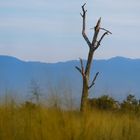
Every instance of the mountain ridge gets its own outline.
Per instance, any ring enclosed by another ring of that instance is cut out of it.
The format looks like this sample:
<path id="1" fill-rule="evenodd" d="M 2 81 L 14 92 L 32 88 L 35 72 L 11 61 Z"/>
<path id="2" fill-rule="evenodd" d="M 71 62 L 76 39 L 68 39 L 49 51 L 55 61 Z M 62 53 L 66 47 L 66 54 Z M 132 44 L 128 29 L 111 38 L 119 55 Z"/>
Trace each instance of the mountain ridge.
<path id="1" fill-rule="evenodd" d="M 78 59 L 76 60 L 77 59 L 73 60 L 75 59 L 65 61 L 51 62 L 53 63 L 49 62 L 36 61 L 32 61 L 28 60 L 30 61 L 24 60 L 23 60 L 14 56 L 4 55 L 0 55 L 0 59 L 1 61 L 3 57 L 4 60 L 4 58 L 7 59 L 11 60 L 9 59 L 13 60 L 11 59 L 16 60 L 23 62 L 30 63 L 40 63 L 45 64 L 43 63 L 47 64 L 51 64 L 64 63 L 68 62 L 79 61 Z M 105 59 L 93 59 L 96 61 L 106 61 L 118 59 L 125 60 L 140 60 L 140 58 L 132 58 L 120 56 L 117 56 L 113 57 Z M 83 61 L 86 61 L 86 59 L 83 59 Z"/>
<path id="2" fill-rule="evenodd" d="M 72 89 L 74 96 L 76 92 L 76 96 L 80 96 L 81 92 L 82 81 L 81 76 L 75 68 L 75 66 L 80 65 L 79 61 L 78 60 L 74 60 L 63 62 L 52 63 L 48 63 L 33 61 L 25 61 L 18 59 L 15 57 L 0 55 L 0 90 L 1 94 L 3 94 L 5 90 L 6 89 L 18 91 L 22 95 L 26 93 L 30 84 L 32 80 L 38 81 L 39 84 L 45 93 L 46 94 L 48 94 L 48 88 L 51 88 L 47 85 L 51 85 L 53 87 L 57 87 L 59 90 L 66 86 Z M 93 96 L 97 96 L 103 94 L 109 94 L 118 98 L 122 98 L 127 95 L 129 91 L 139 97 L 140 89 L 139 87 L 140 79 L 139 73 L 140 69 L 140 59 L 134 59 L 122 57 L 114 57 L 106 60 L 94 60 L 91 70 L 91 79 L 97 71 L 99 71 L 99 75 L 96 81 L 96 83 L 95 88 L 90 91 L 94 93 Z M 61 84 L 61 88 L 59 88 L 60 86 L 60 82 Z M 83 60 L 85 65 L 85 60 Z"/>

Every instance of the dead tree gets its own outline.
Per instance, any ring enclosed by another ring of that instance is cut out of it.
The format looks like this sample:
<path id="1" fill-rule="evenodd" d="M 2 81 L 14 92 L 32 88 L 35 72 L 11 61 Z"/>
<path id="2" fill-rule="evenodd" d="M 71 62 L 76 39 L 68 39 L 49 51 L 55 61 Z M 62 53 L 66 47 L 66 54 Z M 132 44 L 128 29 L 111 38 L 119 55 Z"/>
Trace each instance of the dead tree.
<path id="1" fill-rule="evenodd" d="M 90 41 L 86 34 L 86 16 L 87 10 L 85 10 L 85 8 L 86 2 L 82 7 L 82 12 L 81 14 L 83 22 L 82 29 L 82 35 L 86 42 L 89 48 L 88 56 L 85 68 L 82 60 L 81 58 L 80 61 L 81 68 L 80 68 L 76 66 L 76 69 L 81 73 L 83 82 L 82 92 L 81 101 L 80 110 L 81 112 L 85 112 L 87 109 L 87 104 L 89 92 L 89 88 L 90 90 L 94 85 L 97 77 L 99 73 L 98 71 L 90 84 L 90 73 L 92 61 L 94 53 L 98 48 L 100 45 L 103 39 L 106 35 L 111 34 L 111 32 L 103 28 L 101 28 L 101 18 L 99 18 L 98 22 L 97 20 L 96 26 L 94 28 L 94 33 L 92 41 Z M 104 33 L 99 37 L 99 34 L 100 30 L 103 30 Z"/>

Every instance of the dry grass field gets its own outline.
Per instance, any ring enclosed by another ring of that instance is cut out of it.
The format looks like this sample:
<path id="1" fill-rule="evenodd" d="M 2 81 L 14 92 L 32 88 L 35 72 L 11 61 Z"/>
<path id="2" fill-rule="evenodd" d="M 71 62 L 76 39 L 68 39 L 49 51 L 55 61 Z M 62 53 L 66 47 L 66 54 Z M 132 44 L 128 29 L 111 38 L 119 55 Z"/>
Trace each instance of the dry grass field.
<path id="1" fill-rule="evenodd" d="M 132 114 L 120 113 L 113 112 L 109 111 L 104 111 L 94 110 L 91 112 L 87 112 L 86 114 L 82 114 L 78 111 L 71 111 L 44 107 L 43 105 L 35 106 L 31 104 L 27 104 L 17 105 L 14 103 L 8 104 L 0 104 L 0 140 L 140 140 L 140 118 Z"/>

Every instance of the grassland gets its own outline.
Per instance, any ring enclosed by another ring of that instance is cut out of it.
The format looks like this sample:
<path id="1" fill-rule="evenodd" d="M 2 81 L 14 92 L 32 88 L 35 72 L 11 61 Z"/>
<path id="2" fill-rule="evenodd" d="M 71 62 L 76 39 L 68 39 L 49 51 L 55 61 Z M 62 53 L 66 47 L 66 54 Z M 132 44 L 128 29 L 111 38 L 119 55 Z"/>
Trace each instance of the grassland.
<path id="1" fill-rule="evenodd" d="M 140 118 L 132 114 L 120 113 L 108 111 L 104 111 L 94 110 L 85 114 L 82 114 L 77 110 L 74 111 L 62 110 L 58 108 L 48 108 L 42 105 L 38 106 L 27 104 L 18 105 L 14 103 L 9 104 L 0 104 L 0 140 L 140 140 Z"/>

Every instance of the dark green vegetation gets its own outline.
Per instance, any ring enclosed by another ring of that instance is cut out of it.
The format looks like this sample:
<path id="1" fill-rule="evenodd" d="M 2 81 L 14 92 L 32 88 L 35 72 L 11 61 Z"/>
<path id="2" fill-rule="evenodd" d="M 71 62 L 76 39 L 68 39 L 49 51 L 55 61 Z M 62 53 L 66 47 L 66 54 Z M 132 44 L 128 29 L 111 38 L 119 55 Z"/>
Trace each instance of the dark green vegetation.
<path id="1" fill-rule="evenodd" d="M 89 107 L 91 111 L 94 107 L 95 110 L 95 108 L 100 110 L 104 110 L 117 111 L 124 113 L 124 112 L 126 113 L 139 114 L 140 112 L 140 100 L 136 99 L 136 97 L 135 96 L 130 94 L 131 95 L 128 95 L 126 99 L 121 102 L 117 101 L 111 97 L 107 95 L 104 95 L 98 98 L 89 99 L 88 101 L 89 103 Z"/>

